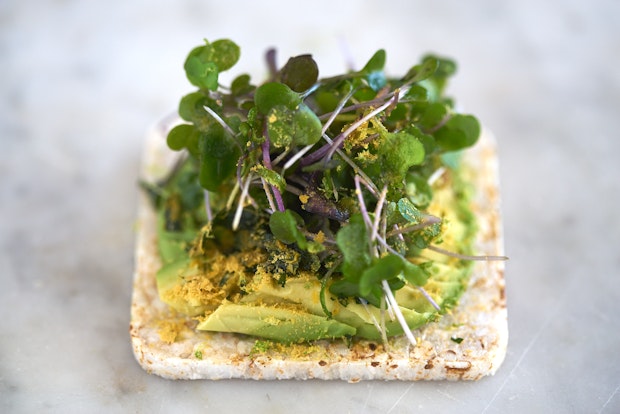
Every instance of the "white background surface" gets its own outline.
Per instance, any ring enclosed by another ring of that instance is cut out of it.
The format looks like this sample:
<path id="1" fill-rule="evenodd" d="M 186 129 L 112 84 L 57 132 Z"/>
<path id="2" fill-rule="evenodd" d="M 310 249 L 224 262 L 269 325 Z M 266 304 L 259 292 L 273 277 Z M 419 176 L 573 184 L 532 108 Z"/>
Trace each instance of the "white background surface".
<path id="1" fill-rule="evenodd" d="M 247 1 L 38 1 L 2 0 L 0 7 L 0 412 L 102 412 L 405 413 L 412 412 L 499 413 L 620 413 L 620 169 L 617 158 L 620 151 L 620 2 L 611 0 L 573 1 Z M 450 89 L 462 107 L 475 114 L 498 136 L 505 222 L 510 340 L 506 362 L 495 376 L 476 382 L 386 383 L 201 381 L 171 382 L 144 373 L 133 358 L 128 334 L 137 174 L 146 128 L 174 110 L 181 95 L 193 91 L 181 69 L 186 54 L 204 38 L 212 40 L 228 36 L 242 46 L 242 60 L 232 72 L 250 71 L 258 82 L 264 73 L 262 55 L 266 47 L 279 46 L 281 64 L 291 55 L 313 53 L 325 76 L 344 69 L 348 53 L 359 68 L 379 47 L 388 50 L 388 72 L 402 75 L 424 52 L 433 51 L 456 58 L 461 68 Z"/>

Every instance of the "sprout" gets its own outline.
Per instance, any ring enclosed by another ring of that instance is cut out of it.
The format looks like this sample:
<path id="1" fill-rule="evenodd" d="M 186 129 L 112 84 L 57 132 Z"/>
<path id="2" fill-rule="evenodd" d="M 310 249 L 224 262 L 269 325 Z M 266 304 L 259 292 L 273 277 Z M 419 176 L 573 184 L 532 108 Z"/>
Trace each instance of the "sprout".
<path id="1" fill-rule="evenodd" d="M 243 250 L 243 237 L 234 234 L 246 228 L 256 238 L 262 237 L 263 249 L 300 258 L 315 272 L 320 280 L 319 300 L 325 317 L 333 318 L 329 303 L 334 300 L 359 303 L 366 309 L 385 344 L 397 322 L 412 345 L 416 343 L 407 314 L 396 301 L 398 290 L 408 285 L 437 312 L 445 312 L 448 299 L 432 290 L 434 298 L 423 288 L 432 277 L 424 261 L 424 250 L 463 260 L 505 260 L 505 256 L 478 256 L 456 253 L 436 246 L 447 236 L 444 218 L 429 212 L 435 186 L 459 185 L 458 152 L 475 144 L 481 129 L 475 117 L 455 112 L 452 101 L 443 94 L 448 79 L 457 68 L 452 61 L 429 55 L 398 79 L 385 75 L 386 51 L 378 50 L 360 70 L 328 78 L 319 78 L 319 67 L 310 54 L 291 57 L 283 67 L 278 69 L 274 49 L 266 55 L 270 76 L 267 82 L 255 86 L 248 75 L 238 75 L 229 86 L 219 84 L 220 73 L 232 69 L 241 54 L 235 42 L 225 39 L 193 48 L 185 63 L 186 78 L 198 89 L 182 98 L 178 111 L 185 122 L 172 129 L 167 138 L 170 149 L 188 153 L 169 180 L 153 193 L 160 198 L 174 192 L 177 209 L 191 217 L 174 222 L 179 225 L 189 223 L 201 229 L 205 222 L 218 228 L 200 233 L 205 237 L 224 238 L 230 249 Z M 463 252 L 470 253 L 474 232 L 469 232 L 463 239 Z M 294 272 L 280 271 L 277 282 L 284 286 Z M 465 196 L 456 205 L 467 211 Z M 466 277 L 468 269 L 464 266 L 458 277 Z M 274 267 L 287 265 L 276 258 Z M 380 321 L 375 317 L 376 307 L 381 313 Z"/>

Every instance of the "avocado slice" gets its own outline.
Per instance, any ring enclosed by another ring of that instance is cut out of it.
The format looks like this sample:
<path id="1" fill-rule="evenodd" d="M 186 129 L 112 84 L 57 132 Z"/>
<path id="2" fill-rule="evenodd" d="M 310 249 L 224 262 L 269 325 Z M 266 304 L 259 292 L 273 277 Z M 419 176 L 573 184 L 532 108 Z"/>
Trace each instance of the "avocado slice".
<path id="1" fill-rule="evenodd" d="M 201 278 L 199 269 L 191 266 L 189 259 L 182 259 L 163 266 L 156 275 L 157 286 L 160 298 L 164 302 L 177 311 L 190 316 L 196 316 L 202 314 L 216 306 L 204 300 L 203 296 L 191 294 L 191 285 L 196 283 Z"/>
<path id="2" fill-rule="evenodd" d="M 320 281 L 310 274 L 305 274 L 298 277 L 289 279 L 284 287 L 273 283 L 269 278 L 263 278 L 257 283 L 251 286 L 255 289 L 242 299 L 242 303 L 263 303 L 271 305 L 286 303 L 302 307 L 312 314 L 317 316 L 326 317 L 325 311 L 320 302 L 318 294 L 320 290 Z M 356 336 L 368 339 L 381 339 L 381 334 L 375 323 L 381 320 L 381 310 L 372 306 L 365 307 L 352 301 L 345 306 L 326 293 L 325 306 L 335 320 L 353 327 L 357 330 Z M 422 312 L 406 307 L 399 306 L 411 329 L 414 329 L 428 322 L 436 311 Z M 387 335 L 392 336 L 403 332 L 402 328 L 397 320 L 391 320 L 386 317 L 385 325 Z"/>
<path id="3" fill-rule="evenodd" d="M 357 329 L 353 327 L 335 320 L 311 314 L 299 309 L 266 305 L 237 304 L 226 301 L 196 327 L 200 330 L 223 332 L 233 332 L 251 335 L 284 343 L 298 343 L 321 339 L 332 339 L 355 335 Z"/>

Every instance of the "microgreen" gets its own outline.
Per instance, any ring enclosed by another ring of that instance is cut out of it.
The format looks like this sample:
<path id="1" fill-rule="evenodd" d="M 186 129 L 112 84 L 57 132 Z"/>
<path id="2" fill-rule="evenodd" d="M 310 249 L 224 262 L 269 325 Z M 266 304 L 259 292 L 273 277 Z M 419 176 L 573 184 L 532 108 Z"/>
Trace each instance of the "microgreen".
<path id="1" fill-rule="evenodd" d="M 291 57 L 281 69 L 277 67 L 274 50 L 266 54 L 270 75 L 267 82 L 255 85 L 247 74 L 238 75 L 228 87 L 220 85 L 219 74 L 232 68 L 240 57 L 240 49 L 234 42 L 224 39 L 196 47 L 189 54 L 184 66 L 188 81 L 199 89 L 181 98 L 178 113 L 184 122 L 170 130 L 166 142 L 173 151 L 187 151 L 185 176 L 194 178 L 194 185 L 182 184 L 191 193 L 193 202 L 177 202 L 178 209 L 207 211 L 193 219 L 196 229 L 218 218 L 231 216 L 230 231 L 238 231 L 245 215 L 251 215 L 255 227 L 251 231 L 306 257 L 320 270 L 320 304 L 326 316 L 333 317 L 326 304 L 328 296 L 386 310 L 397 319 L 411 342 L 416 343 L 393 293 L 408 285 L 419 291 L 435 308 L 444 310 L 423 288 L 431 274 L 420 258 L 424 250 L 463 260 L 471 260 L 479 257 L 445 250 L 434 245 L 442 241 L 443 219 L 425 211 L 433 201 L 433 183 L 448 171 L 459 169 L 459 151 L 476 144 L 481 127 L 474 116 L 457 113 L 451 99 L 444 95 L 449 77 L 455 73 L 456 65 L 451 60 L 436 56 L 426 56 L 401 78 L 389 77 L 385 70 L 387 56 L 384 50 L 377 51 L 360 70 L 328 78 L 320 78 L 318 65 L 310 55 Z M 373 322 L 386 338 L 386 321 L 383 312 L 380 324 L 371 313 Z M 282 271 L 277 278 L 281 285 L 295 275 Z M 196 188 L 202 188 L 205 197 L 196 196 Z M 503 258 L 485 256 L 485 261 Z"/>

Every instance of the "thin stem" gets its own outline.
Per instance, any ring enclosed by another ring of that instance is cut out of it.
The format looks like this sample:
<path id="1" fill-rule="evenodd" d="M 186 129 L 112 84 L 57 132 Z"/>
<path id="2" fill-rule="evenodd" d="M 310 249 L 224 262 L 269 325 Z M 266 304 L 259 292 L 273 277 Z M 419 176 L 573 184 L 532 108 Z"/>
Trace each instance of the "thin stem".
<path id="1" fill-rule="evenodd" d="M 295 154 L 287 161 L 283 167 L 282 174 L 283 175 L 285 170 L 291 167 L 296 162 L 304 156 L 314 145 L 315 144 L 309 144 L 303 148 Z"/>
<path id="2" fill-rule="evenodd" d="M 387 186 L 384 186 L 379 196 L 375 210 L 374 215 L 375 213 L 372 229 L 371 237 L 371 241 L 374 241 L 378 235 L 378 231 L 380 222 L 382 217 L 382 209 L 385 203 L 387 192 Z"/>
<path id="3" fill-rule="evenodd" d="M 271 188 L 273 192 L 274 198 L 276 202 L 277 208 L 277 210 L 281 212 L 285 211 L 285 208 L 282 196 L 278 188 L 272 185 Z"/>
<path id="4" fill-rule="evenodd" d="M 380 330 L 382 341 L 385 347 L 387 348 L 387 336 L 386 321 L 385 317 L 386 309 L 386 302 L 385 295 L 383 295 L 382 297 L 381 295 L 380 306 Z"/>
<path id="5" fill-rule="evenodd" d="M 309 165 L 321 159 L 325 158 L 325 161 L 330 160 L 334 153 L 342 144 L 348 135 L 349 135 L 366 122 L 392 104 L 392 98 L 378 108 L 372 111 L 371 112 L 355 122 L 351 125 L 342 133 L 337 136 L 329 145 L 325 145 L 304 159 L 303 165 Z M 339 113 L 338 108 L 332 113 L 332 116 L 329 120 L 327 125 L 330 124 Z M 328 129 L 324 127 L 324 132 Z M 347 102 L 344 100 L 339 103 Z M 355 93 L 352 90 L 350 94 Z"/>
<path id="6" fill-rule="evenodd" d="M 242 180 L 240 177 L 239 180 L 234 182 L 236 183 L 235 184 L 232 189 L 226 204 L 226 210 L 230 210 L 232 206 L 234 200 L 242 185 Z"/>
<path id="7" fill-rule="evenodd" d="M 479 261 L 504 261 L 508 260 L 508 256 L 501 256 L 483 255 L 479 256 L 473 255 L 466 255 L 453 252 L 438 247 L 436 246 L 430 245 L 426 247 L 430 250 L 443 254 L 447 256 L 456 258 L 464 260 Z"/>
<path id="8" fill-rule="evenodd" d="M 360 178 L 357 174 L 354 178 L 355 188 L 355 193 L 358 199 L 359 206 L 361 214 L 368 229 L 372 229 L 372 222 L 368 213 L 363 196 L 361 189 L 360 182 Z"/>
<path id="9" fill-rule="evenodd" d="M 273 165 L 277 165 L 289 154 L 290 150 L 291 149 L 288 149 L 284 151 L 273 160 L 272 163 Z"/>
<path id="10" fill-rule="evenodd" d="M 289 192 L 298 196 L 302 194 L 302 192 L 300 189 L 289 184 L 287 184 L 285 188 L 285 190 Z"/>
<path id="11" fill-rule="evenodd" d="M 427 181 L 428 185 L 431 186 L 446 172 L 446 168 L 442 166 L 443 167 L 440 167 L 431 174 Z"/>
<path id="12" fill-rule="evenodd" d="M 347 94 L 339 103 L 335 110 L 331 113 L 331 115 L 327 121 L 323 126 L 322 131 L 322 135 L 326 133 L 327 130 L 331 125 L 335 119 L 342 110 L 342 109 L 346 103 L 352 96 L 355 93 L 356 89 L 352 88 L 351 89 Z"/>
<path id="13" fill-rule="evenodd" d="M 227 125 L 225 121 L 214 111 L 208 106 L 203 106 L 203 107 L 207 113 L 208 113 L 233 137 L 236 136 L 235 132 L 233 131 L 231 127 Z"/>
<path id="14" fill-rule="evenodd" d="M 266 195 L 271 211 L 272 212 L 276 211 L 276 206 L 270 190 L 268 185 L 264 178 L 261 177 L 261 181 L 263 186 L 263 189 Z"/>
<path id="15" fill-rule="evenodd" d="M 312 85 L 312 86 L 302 93 L 300 94 L 300 98 L 303 100 L 313 93 L 322 85 L 320 82 L 316 82 L 316 83 Z"/>
<path id="16" fill-rule="evenodd" d="M 365 174 L 363 170 L 356 165 L 348 156 L 339 150 L 338 155 L 348 164 L 352 167 L 357 176 L 359 176 L 364 184 L 375 197 L 378 197 L 379 192 L 377 187 L 371 179 Z M 324 138 L 327 139 L 325 135 Z"/>
<path id="17" fill-rule="evenodd" d="M 205 209 L 207 217 L 208 222 L 212 222 L 213 218 L 213 215 L 211 207 L 210 198 L 210 194 L 208 190 L 204 190 L 203 193 L 204 193 L 204 197 Z"/>
<path id="18" fill-rule="evenodd" d="M 362 305 L 370 317 L 373 324 L 381 334 L 382 336 L 382 340 L 384 336 L 385 338 L 384 344 L 387 344 L 387 338 L 385 326 L 382 327 L 377 320 L 375 316 L 370 310 L 368 306 L 368 302 L 362 298 L 359 298 L 359 300 Z"/>
<path id="19" fill-rule="evenodd" d="M 391 247 L 386 241 L 386 240 L 379 236 L 376 237 L 377 241 L 382 245 L 391 253 L 399 257 L 403 260 L 408 260 L 398 252 Z M 439 310 L 441 309 L 428 293 L 421 287 L 417 287 L 421 292 L 423 295 L 435 309 Z"/>
<path id="20" fill-rule="evenodd" d="M 410 84 L 403 84 L 400 88 L 378 98 L 364 102 L 348 106 L 341 109 L 340 114 L 345 113 L 373 106 L 377 104 L 382 104 L 391 99 L 397 94 L 399 95 L 397 100 L 400 102 L 410 102 L 410 100 L 403 100 L 402 98 L 407 92 L 410 88 Z M 333 112 L 320 115 L 318 118 L 322 120 L 331 116 Z"/>
<path id="21" fill-rule="evenodd" d="M 441 308 L 430 295 L 426 291 L 423 287 L 419 286 L 417 286 L 418 291 L 420 291 L 420 292 L 425 298 L 436 310 L 441 311 Z"/>
<path id="22" fill-rule="evenodd" d="M 410 343 L 415 346 L 417 342 L 411 330 L 408 325 L 406 320 L 400 309 L 398 304 L 391 290 L 387 281 L 383 279 L 382 286 L 388 302 L 391 306 L 399 323 L 401 326 Z"/>
<path id="23" fill-rule="evenodd" d="M 233 220 L 232 225 L 232 229 L 235 230 L 238 228 L 242 214 L 245 200 L 248 194 L 248 190 L 252 179 L 252 174 L 249 174 L 243 186 L 242 191 L 240 196 L 235 214 Z"/>
<path id="24" fill-rule="evenodd" d="M 406 233 L 415 232 L 423 229 L 437 223 L 441 222 L 441 219 L 439 217 L 428 215 L 423 218 L 422 222 L 415 225 L 405 227 L 401 227 L 395 224 L 395 229 L 387 233 L 386 237 L 391 237 L 397 235 L 401 235 Z"/>
<path id="25" fill-rule="evenodd" d="M 265 140 L 262 145 L 262 151 L 263 163 L 266 168 L 272 170 L 272 165 L 270 157 L 270 142 L 269 135 L 265 126 L 264 137 L 265 135 Z M 279 190 L 276 186 L 272 185 L 269 187 L 271 187 L 278 211 L 285 211 L 285 208 L 282 196 Z"/>
<path id="26" fill-rule="evenodd" d="M 391 105 L 393 100 L 391 99 L 376 109 L 370 112 L 354 123 L 347 128 L 344 132 L 340 134 L 335 138 L 333 143 L 329 149 L 325 157 L 326 161 L 330 159 L 336 151 L 342 144 L 346 138 L 358 128 L 362 125 L 367 122 L 372 118 L 382 112 Z"/>

